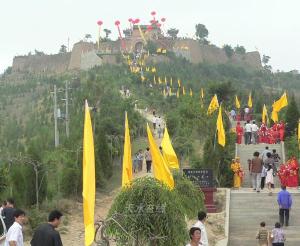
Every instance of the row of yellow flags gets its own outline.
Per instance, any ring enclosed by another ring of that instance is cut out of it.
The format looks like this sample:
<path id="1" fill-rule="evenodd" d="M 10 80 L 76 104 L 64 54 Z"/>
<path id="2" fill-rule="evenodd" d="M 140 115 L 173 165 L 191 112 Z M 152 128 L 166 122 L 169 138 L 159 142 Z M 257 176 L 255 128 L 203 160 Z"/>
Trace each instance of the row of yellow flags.
<path id="1" fill-rule="evenodd" d="M 179 169 L 179 164 L 178 159 L 174 150 L 166 127 L 165 128 L 164 135 L 161 144 L 163 154 L 161 153 L 153 137 L 152 133 L 148 124 L 147 125 L 147 132 L 149 145 L 152 158 L 152 164 L 155 178 L 161 181 L 167 185 L 170 189 L 174 189 L 174 182 L 173 177 L 171 173 L 170 168 Z M 125 113 L 125 135 L 124 146 L 123 159 L 122 182 L 122 187 L 129 186 L 132 181 L 133 177 L 132 172 L 132 164 L 131 147 L 130 134 L 127 113 Z"/>
<path id="2" fill-rule="evenodd" d="M 94 240 L 94 218 L 95 196 L 95 167 L 94 146 L 93 133 L 89 109 L 87 101 L 85 101 L 84 135 L 83 138 L 83 189 L 82 193 L 83 199 L 83 209 L 85 232 L 85 245 L 88 246 L 92 244 Z M 155 142 L 148 124 L 147 125 L 147 131 L 149 144 L 152 157 L 152 162 L 154 170 L 155 179 L 156 178 L 166 184 L 170 189 L 174 189 L 174 180 L 169 168 L 179 168 L 178 160 L 175 152 L 172 146 L 168 132 L 166 127 L 161 145 L 163 149 L 163 156 L 160 152 Z M 127 112 L 125 115 L 125 135 L 123 161 L 122 180 L 122 187 L 129 185 L 132 180 L 132 167 L 131 146 Z M 222 116 L 222 108 L 218 102 L 217 95 L 214 95 L 208 108 L 207 114 L 209 115 L 219 108 L 218 119 L 217 117 L 216 127 L 218 138 L 218 143 L 224 147 L 226 142 L 225 133 Z M 276 114 L 278 122 L 278 112 L 283 108 L 288 105 L 287 96 L 285 92 L 281 97 L 281 98 L 273 103 L 272 119 L 275 121 Z M 262 117 L 264 123 L 267 118 L 267 110 L 264 104 Z M 298 140 L 300 144 L 300 120 L 298 126 Z"/>
<path id="3" fill-rule="evenodd" d="M 278 113 L 280 110 L 288 105 L 287 95 L 285 91 L 280 98 L 280 99 L 274 102 L 272 106 L 273 109 L 271 114 L 271 118 L 274 122 L 278 122 Z M 268 115 L 267 109 L 265 104 L 263 105 L 262 114 L 262 122 L 265 123 L 269 120 Z M 235 102 L 236 108 L 240 109 L 240 104 L 239 100 L 237 96 L 235 96 Z M 251 109 L 252 107 L 252 101 L 251 92 L 250 92 L 248 100 L 248 105 Z"/>

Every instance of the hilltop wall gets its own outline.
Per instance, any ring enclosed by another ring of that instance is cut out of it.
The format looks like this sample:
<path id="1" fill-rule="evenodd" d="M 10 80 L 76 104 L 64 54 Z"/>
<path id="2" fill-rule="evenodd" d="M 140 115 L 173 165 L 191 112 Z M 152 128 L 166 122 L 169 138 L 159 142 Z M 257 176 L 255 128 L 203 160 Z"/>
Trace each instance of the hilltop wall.
<path id="1" fill-rule="evenodd" d="M 40 55 L 18 56 L 14 57 L 12 69 L 13 72 L 55 73 L 61 73 L 70 70 L 87 70 L 95 66 L 100 66 L 106 63 L 113 64 L 117 64 L 117 57 L 120 56 L 120 48 L 121 44 L 120 40 L 115 41 L 108 41 L 100 43 L 99 51 L 96 43 L 80 41 L 73 46 L 72 52 L 68 53 L 52 55 Z M 213 45 L 201 45 L 198 41 L 191 39 L 187 39 L 171 40 L 166 38 L 155 40 L 158 47 L 164 47 L 170 50 L 170 49 L 178 56 L 183 56 L 192 63 L 199 63 L 222 64 L 229 63 L 251 69 L 262 69 L 260 53 L 256 52 L 249 52 L 243 55 L 239 54 L 235 54 L 229 59 L 224 51 L 224 50 Z M 131 52 L 139 48 L 142 43 L 141 37 L 134 39 L 124 39 L 125 45 Z M 162 56 L 154 56 L 150 59 L 155 63 L 162 62 L 166 62 L 170 59 L 162 59 Z"/>
<path id="2" fill-rule="evenodd" d="M 176 40 L 173 47 L 173 50 L 177 56 L 183 56 L 188 60 L 193 63 L 202 63 L 204 62 L 212 64 L 221 64 L 230 63 L 244 67 L 248 67 L 254 69 L 262 69 L 260 53 L 256 51 L 252 52 L 248 52 L 243 55 L 235 53 L 231 58 L 228 58 L 224 50 L 220 48 L 213 45 L 200 45 L 198 41 L 190 39 L 183 39 L 181 40 Z"/>
<path id="3" fill-rule="evenodd" d="M 47 55 L 36 55 L 22 56 L 18 56 L 14 57 L 13 61 L 12 70 L 14 72 L 22 72 L 45 73 L 60 73 L 66 71 L 68 68 L 71 55 L 71 53 L 61 53 L 63 54 Z"/>

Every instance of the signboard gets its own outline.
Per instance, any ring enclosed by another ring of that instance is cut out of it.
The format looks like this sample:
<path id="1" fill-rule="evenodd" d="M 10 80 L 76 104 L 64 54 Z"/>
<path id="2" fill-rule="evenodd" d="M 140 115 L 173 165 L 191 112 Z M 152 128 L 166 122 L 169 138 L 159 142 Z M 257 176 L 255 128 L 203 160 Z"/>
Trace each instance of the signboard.
<path id="1" fill-rule="evenodd" d="M 195 185 L 200 187 L 203 188 L 210 188 L 214 187 L 214 184 L 213 173 L 212 169 L 183 169 L 183 171 L 186 177 L 190 179 Z"/>

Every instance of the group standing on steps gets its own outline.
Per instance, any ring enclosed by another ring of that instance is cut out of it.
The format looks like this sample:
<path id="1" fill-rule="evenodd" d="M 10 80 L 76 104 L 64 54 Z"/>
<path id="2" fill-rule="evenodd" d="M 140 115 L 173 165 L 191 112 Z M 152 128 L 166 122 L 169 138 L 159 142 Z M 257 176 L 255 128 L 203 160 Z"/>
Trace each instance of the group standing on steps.
<path id="1" fill-rule="evenodd" d="M 242 140 L 244 136 L 244 142 L 246 145 L 251 144 L 265 143 L 270 144 L 274 144 L 279 143 L 282 141 L 284 141 L 286 129 L 287 125 L 282 121 L 279 123 L 274 123 L 273 126 L 268 128 L 266 124 L 262 122 L 259 128 L 255 121 L 250 122 L 248 119 L 243 127 L 239 121 L 237 122 L 235 130 L 236 134 L 236 143 L 238 144 L 242 144 Z"/>

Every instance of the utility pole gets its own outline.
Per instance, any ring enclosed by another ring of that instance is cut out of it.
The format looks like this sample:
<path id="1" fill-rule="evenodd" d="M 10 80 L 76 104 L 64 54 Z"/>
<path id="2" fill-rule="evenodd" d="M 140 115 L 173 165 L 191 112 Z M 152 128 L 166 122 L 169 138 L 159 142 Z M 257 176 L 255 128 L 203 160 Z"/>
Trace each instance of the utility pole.
<path id="1" fill-rule="evenodd" d="M 65 104 L 66 108 L 65 117 L 66 131 L 66 135 L 68 139 L 69 137 L 69 122 L 70 124 L 69 119 L 69 107 L 68 109 L 69 105 L 68 100 L 69 100 L 68 95 L 68 81 L 66 81 L 65 84 L 65 96 L 66 100 Z"/>
<path id="2" fill-rule="evenodd" d="M 55 141 L 55 147 L 58 147 L 59 143 L 59 135 L 57 121 L 58 120 L 57 113 L 57 92 L 56 85 L 54 85 L 54 119 Z"/>

